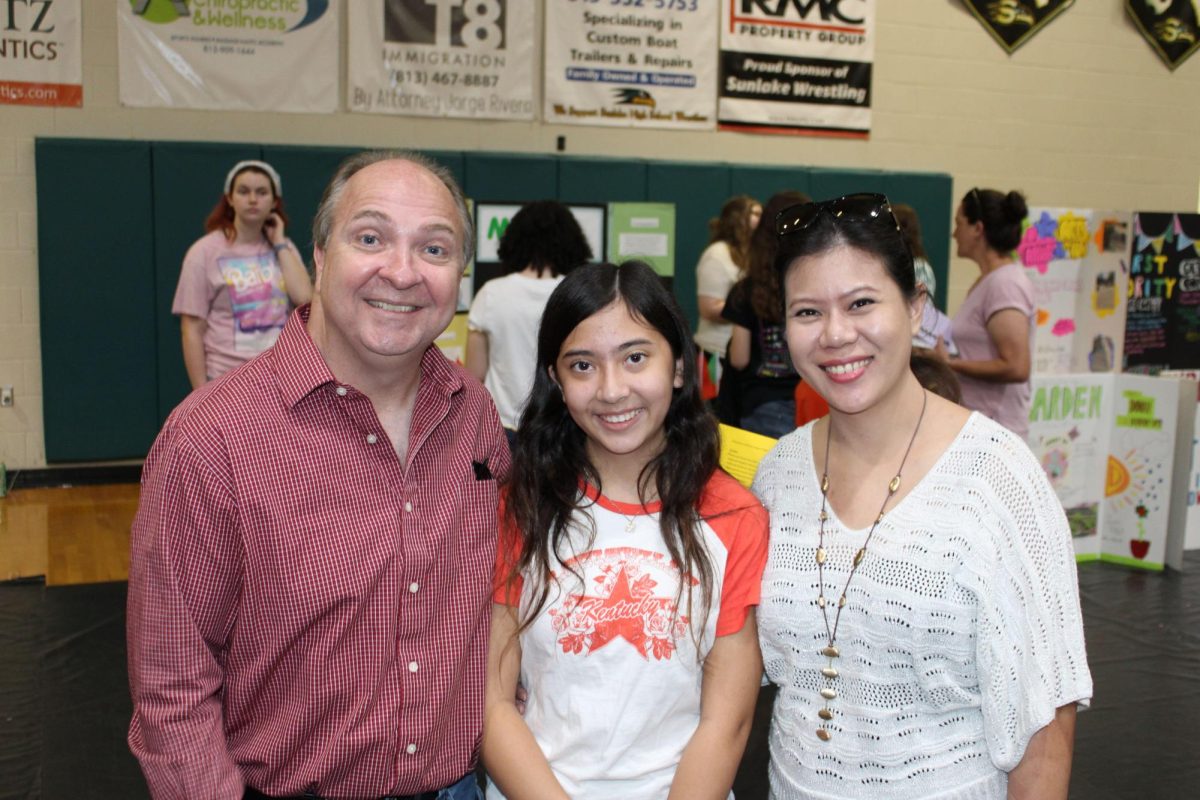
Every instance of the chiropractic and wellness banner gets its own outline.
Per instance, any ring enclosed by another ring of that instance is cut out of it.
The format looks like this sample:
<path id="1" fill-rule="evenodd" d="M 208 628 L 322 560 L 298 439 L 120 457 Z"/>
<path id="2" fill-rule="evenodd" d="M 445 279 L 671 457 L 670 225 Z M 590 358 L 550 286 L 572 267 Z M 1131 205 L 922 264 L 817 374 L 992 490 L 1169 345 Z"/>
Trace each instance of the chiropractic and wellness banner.
<path id="1" fill-rule="evenodd" d="M 337 107 L 338 47 L 338 0 L 116 0 L 118 23 L 120 99 L 125 106 L 300 112 L 334 112 Z"/>
<path id="2" fill-rule="evenodd" d="M 544 119 L 548 122 L 630 127 L 713 130 L 716 117 L 716 68 L 712 57 L 717 48 L 717 8 L 714 0 L 646 0 L 645 4 L 591 3 L 568 0 L 547 0 L 545 28 L 545 80 Z"/>
<path id="3" fill-rule="evenodd" d="M 864 138 L 869 135 L 872 66 L 875 35 L 875 0 L 852 2 L 807 2 L 776 0 L 721 0 L 719 97 L 718 116 L 720 129 L 767 133 L 810 134 Z"/>
<path id="4" fill-rule="evenodd" d="M 58 0 L 54 2 L 27 2 L 10 0 L 0 5 L 0 19 L 4 24 L 0 40 L 0 104 L 35 106 L 78 107 L 82 105 L 81 31 L 81 0 Z"/>
<path id="5" fill-rule="evenodd" d="M 1145 39 L 1170 69 L 1174 70 L 1200 48 L 1200 5 L 1194 0 L 1125 0 L 1126 10 Z"/>
<path id="6" fill-rule="evenodd" d="M 998 44 L 1010 54 L 1031 38 L 1058 15 L 1072 5 L 1073 0 L 1037 0 L 1033 2 L 1022 3 L 1015 0 L 963 0 L 965 6 L 978 20 Z"/>
<path id="7" fill-rule="evenodd" d="M 420 116 L 489 119 L 533 119 L 535 111 L 534 90 L 535 37 L 534 32 L 534 4 L 528 0 L 355 0 L 348 4 L 348 106 L 351 111 Z"/>

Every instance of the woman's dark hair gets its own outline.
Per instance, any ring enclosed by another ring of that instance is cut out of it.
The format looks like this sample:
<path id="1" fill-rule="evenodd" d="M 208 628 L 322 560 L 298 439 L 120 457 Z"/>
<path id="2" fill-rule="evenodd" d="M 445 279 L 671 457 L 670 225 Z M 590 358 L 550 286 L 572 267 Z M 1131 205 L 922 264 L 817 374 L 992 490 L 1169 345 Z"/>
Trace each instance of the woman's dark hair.
<path id="1" fill-rule="evenodd" d="M 236 234 L 234 224 L 235 212 L 226 195 L 223 193 L 205 220 L 205 232 L 210 233 L 216 230 L 221 230 L 228 239 L 232 240 Z M 239 177 L 248 172 L 259 174 L 267 178 L 275 201 L 273 212 L 281 218 L 286 229 L 290 224 L 290 220 L 285 210 L 282 196 L 276 194 L 274 179 L 266 172 L 259 167 L 247 166 L 236 173 L 230 183 L 231 191 L 235 188 Z"/>
<path id="2" fill-rule="evenodd" d="M 962 210 L 968 222 L 973 224 L 982 221 L 986 241 L 990 247 L 1000 253 L 1008 253 L 1014 250 L 1020 242 L 1023 221 L 1029 213 L 1024 195 L 1017 191 L 1009 191 L 1007 195 L 995 190 L 973 188 L 962 198 Z"/>
<path id="3" fill-rule="evenodd" d="M 747 271 L 749 247 L 752 234 L 749 222 L 753 208 L 759 205 L 758 201 L 747 195 L 737 195 L 730 198 L 723 204 L 719 216 L 709 220 L 708 225 L 710 235 L 709 245 L 722 240 L 727 244 L 734 264 L 743 272 Z"/>
<path id="4" fill-rule="evenodd" d="M 638 478 L 638 492 L 644 503 L 652 484 L 661 503 L 660 530 L 668 552 L 683 574 L 698 579 L 705 609 L 709 608 L 713 587 L 713 568 L 700 527 L 699 502 L 707 482 L 718 467 L 719 443 L 716 423 L 701 399 L 696 353 L 688 325 L 674 298 L 648 264 L 631 260 L 618 267 L 612 264 L 588 264 L 573 271 L 555 288 L 546 305 L 539 330 L 534 384 L 517 432 L 504 509 L 507 526 L 519 537 L 520 557 L 510 568 L 510 586 L 519 574 L 534 582 L 534 600 L 520 623 L 522 629 L 530 625 L 548 601 L 556 556 L 565 563 L 578 552 L 571 548 L 570 523 L 575 512 L 593 504 L 579 491 L 582 479 L 602 493 L 601 478 L 587 456 L 586 435 L 575 423 L 549 370 L 556 365 L 563 344 L 580 323 L 617 302 L 624 303 L 633 317 L 664 335 L 676 362 L 682 364 L 682 386 L 674 390 L 664 423 L 665 442 L 662 451 L 645 466 Z M 698 619 L 693 614 L 692 594 L 688 591 L 686 618 L 703 626 L 707 611 Z"/>
<path id="5" fill-rule="evenodd" d="M 901 232 L 911 252 L 914 259 L 920 259 L 929 260 L 923 243 L 919 220 L 916 210 L 910 205 L 896 202 L 892 207 L 892 211 L 900 227 Z"/>
<path id="6" fill-rule="evenodd" d="M 914 300 L 918 292 L 912 254 L 892 215 L 886 213 L 874 218 L 849 218 L 839 221 L 831 213 L 821 212 L 805 228 L 780 236 L 775 268 L 777 279 L 782 285 L 792 264 L 799 258 L 820 254 L 843 245 L 863 251 L 879 259 L 906 299 Z M 783 301 L 778 307 L 782 311 Z"/>
<path id="7" fill-rule="evenodd" d="M 534 267 L 539 277 L 548 270 L 552 276 L 564 275 L 593 258 L 592 251 L 576 218 L 566 206 L 554 200 L 545 200 L 527 203 L 510 220 L 501 238 L 498 249 L 498 255 L 507 273 L 519 272 L 529 266 Z"/>
<path id="8" fill-rule="evenodd" d="M 751 307 L 758 318 L 768 323 L 781 323 L 783 319 L 783 293 L 780 274 L 774 269 L 779 240 L 775 233 L 774 221 L 779 212 L 791 206 L 810 202 L 811 198 L 802 192 L 794 191 L 785 191 L 773 195 L 764 207 L 762 221 L 751 237 L 749 261 L 747 275 L 751 289 L 750 296 Z"/>
<path id="9" fill-rule="evenodd" d="M 923 388 L 957 404 L 961 403 L 961 385 L 956 374 L 947 363 L 928 348 L 913 348 L 910 357 L 910 368 Z"/>

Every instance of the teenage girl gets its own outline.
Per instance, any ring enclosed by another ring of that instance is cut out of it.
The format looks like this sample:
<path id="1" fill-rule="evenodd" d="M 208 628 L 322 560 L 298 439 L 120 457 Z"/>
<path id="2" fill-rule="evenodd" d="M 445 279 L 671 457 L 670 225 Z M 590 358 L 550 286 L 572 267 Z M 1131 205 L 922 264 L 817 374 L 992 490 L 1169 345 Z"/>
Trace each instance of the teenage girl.
<path id="1" fill-rule="evenodd" d="M 675 300 L 645 263 L 581 266 L 566 277 L 549 298 L 540 326 L 535 383 L 517 434 L 513 467 L 504 499 L 488 672 L 483 757 L 490 777 L 489 798 L 727 798 L 748 734 L 761 674 L 754 610 L 765 560 L 767 517 L 754 497 L 718 468 L 717 430 L 700 397 L 694 344 Z M 515 704 L 518 679 L 529 691 L 523 716 Z"/>

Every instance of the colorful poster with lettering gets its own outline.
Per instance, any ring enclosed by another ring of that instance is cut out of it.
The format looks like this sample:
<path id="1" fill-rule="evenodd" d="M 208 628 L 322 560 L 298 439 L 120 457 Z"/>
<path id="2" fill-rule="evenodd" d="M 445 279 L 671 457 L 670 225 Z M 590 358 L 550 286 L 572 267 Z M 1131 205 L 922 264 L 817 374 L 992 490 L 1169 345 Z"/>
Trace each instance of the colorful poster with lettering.
<path id="1" fill-rule="evenodd" d="M 347 102 L 350 111 L 432 117 L 529 120 L 535 116 L 534 65 L 536 61 L 536 38 L 530 34 L 534 27 L 534 3 L 523 0 L 356 0 L 348 4 Z"/>
<path id="2" fill-rule="evenodd" d="M 1178 382 L 1140 375 L 1116 375 L 1115 408 L 1107 461 L 1104 505 L 1101 514 L 1101 560 L 1161 571 L 1166 561 L 1179 394 Z"/>
<path id="3" fill-rule="evenodd" d="M 1010 54 L 1027 41 L 1072 4 L 1074 0 L 1037 0 L 1031 3 L 1021 3 L 1014 0 L 963 0 L 964 4 L 973 16 L 979 21 L 998 44 Z"/>
<path id="4" fill-rule="evenodd" d="M 1200 48 L 1200 5 L 1194 0 L 1125 0 L 1126 10 L 1143 37 L 1171 70 L 1175 69 Z"/>
<path id="5" fill-rule="evenodd" d="M 125 106 L 234 110 L 333 113 L 338 104 L 337 85 L 339 37 L 337 0 L 275 0 L 271 2 L 219 2 L 215 0 L 117 0 L 120 100 Z"/>
<path id="6" fill-rule="evenodd" d="M 83 98 L 81 44 L 81 0 L 35 0 L 31 2 L 8 2 L 0 5 L 0 20 L 4 20 L 3 33 L 0 37 L 0 104 L 59 107 L 81 107 Z"/>
<path id="7" fill-rule="evenodd" d="M 1120 364 L 1124 336 L 1130 217 L 1128 213 L 1097 210 L 1031 207 L 1017 252 L 1034 287 L 1036 310 L 1032 365 L 1034 374 L 1057 374 L 1116 371 Z"/>
<path id="8" fill-rule="evenodd" d="M 1194 415 L 1194 423 L 1192 428 L 1190 468 L 1184 493 L 1186 500 L 1186 508 L 1184 512 L 1185 543 L 1184 548 L 1188 550 L 1200 549 L 1200 392 L 1197 394 L 1198 405 Z M 1175 377 L 1200 382 L 1200 370 L 1180 370 L 1176 371 L 1162 371 L 1160 377 Z"/>
<path id="9" fill-rule="evenodd" d="M 608 208 L 608 225 L 607 250 L 610 260 L 619 263 L 629 260 L 640 260 L 650 265 L 658 275 L 672 280 L 675 270 L 675 205 L 668 203 L 609 203 Z"/>
<path id="10" fill-rule="evenodd" d="M 1066 513 L 1078 561 L 1097 560 L 1101 553 L 1099 526 L 1100 509 L 1105 497 L 1105 473 L 1109 449 L 1109 438 L 1112 416 L 1114 380 L 1112 375 L 1037 375 L 1033 377 L 1027 443 L 1038 458 Z"/>
<path id="11" fill-rule="evenodd" d="M 1140 212 L 1134 217 L 1134 241 L 1130 269 L 1124 362 L 1126 370 L 1153 373 L 1163 369 L 1200 369 L 1200 246 L 1200 214 L 1181 214 Z"/>
<path id="12" fill-rule="evenodd" d="M 543 115 L 546 122 L 624 127 L 713 130 L 716 118 L 716 69 L 713 57 L 717 47 L 717 8 L 713 0 L 647 0 L 643 3 L 593 3 L 570 0 L 547 0 L 545 7 L 545 66 Z"/>
<path id="13" fill-rule="evenodd" d="M 875 0 L 852 2 L 807 2 L 779 0 L 721 0 L 718 120 L 720 129 L 759 133 L 804 134 L 866 138 L 870 128 L 871 82 L 875 42 Z"/>

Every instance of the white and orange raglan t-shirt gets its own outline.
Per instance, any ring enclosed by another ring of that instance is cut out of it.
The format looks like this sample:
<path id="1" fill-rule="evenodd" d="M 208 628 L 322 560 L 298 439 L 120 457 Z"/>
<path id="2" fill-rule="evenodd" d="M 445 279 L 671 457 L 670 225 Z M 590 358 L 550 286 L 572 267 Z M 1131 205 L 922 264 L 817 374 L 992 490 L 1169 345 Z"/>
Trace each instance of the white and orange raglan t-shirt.
<path id="1" fill-rule="evenodd" d="M 524 717 L 563 788 L 572 798 L 666 798 L 683 751 L 699 722 L 703 662 L 717 637 L 741 631 L 750 608 L 758 604 L 767 549 L 768 515 L 756 498 L 727 474 L 717 470 L 707 484 L 699 506 L 703 532 L 713 568 L 712 605 L 706 619 L 701 607 L 688 614 L 686 597 L 676 606 L 681 576 L 661 539 L 658 502 L 644 508 L 607 499 L 588 486 L 582 491 L 593 503 L 576 513 L 571 536 L 574 549 L 565 550 L 553 573 L 549 600 L 536 619 L 521 635 L 521 680 L 529 694 Z M 532 601 L 532 585 L 506 582 L 507 566 L 515 563 L 520 539 L 502 525 L 494 602 L 523 606 Z M 697 579 L 689 577 L 695 605 L 704 602 Z M 497 787 L 488 786 L 488 798 L 502 797 Z"/>

